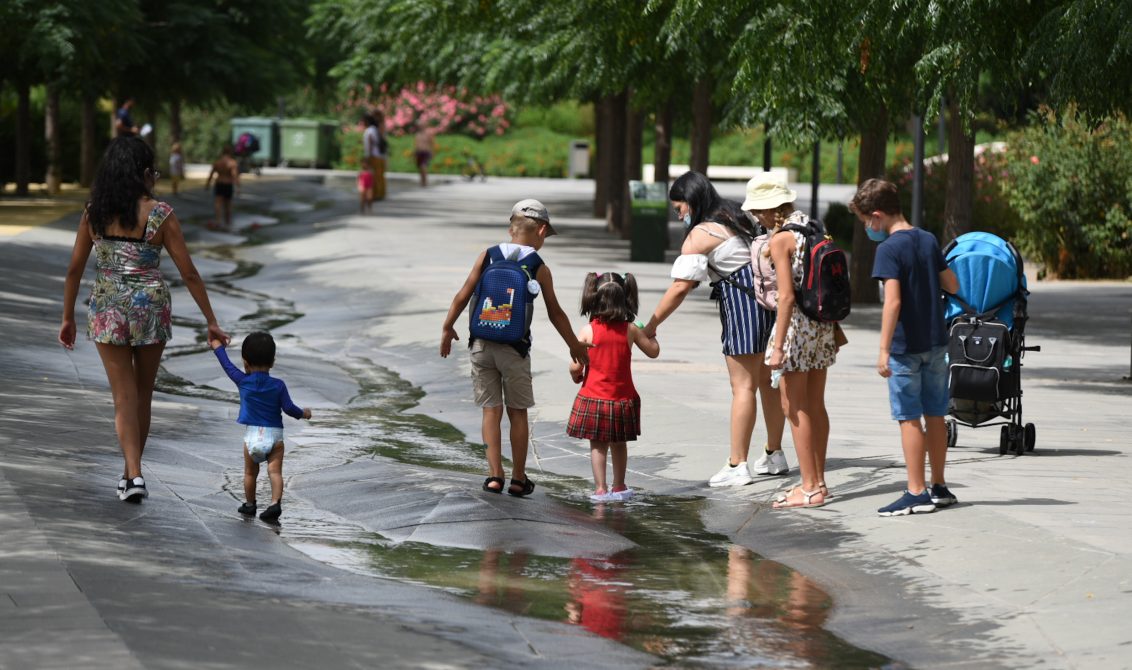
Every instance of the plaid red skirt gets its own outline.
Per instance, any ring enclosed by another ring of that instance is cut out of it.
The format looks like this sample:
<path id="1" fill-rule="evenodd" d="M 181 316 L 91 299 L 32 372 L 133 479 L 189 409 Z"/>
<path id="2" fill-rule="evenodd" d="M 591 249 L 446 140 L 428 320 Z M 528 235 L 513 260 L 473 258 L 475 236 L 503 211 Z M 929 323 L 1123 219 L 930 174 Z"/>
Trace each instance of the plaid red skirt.
<path id="1" fill-rule="evenodd" d="M 640 433 L 640 398 L 625 400 L 605 400 L 590 398 L 579 394 L 575 399 L 568 422 L 566 432 L 571 437 L 602 442 L 616 442 L 635 441 Z"/>

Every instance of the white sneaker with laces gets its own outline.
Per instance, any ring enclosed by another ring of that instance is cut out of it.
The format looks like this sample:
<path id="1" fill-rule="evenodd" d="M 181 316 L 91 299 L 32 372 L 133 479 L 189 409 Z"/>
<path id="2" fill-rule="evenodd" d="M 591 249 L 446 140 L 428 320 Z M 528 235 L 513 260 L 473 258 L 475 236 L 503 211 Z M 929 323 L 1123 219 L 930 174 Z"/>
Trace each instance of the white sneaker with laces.
<path id="1" fill-rule="evenodd" d="M 727 461 L 721 470 L 714 475 L 709 480 L 709 487 L 741 486 L 752 482 L 749 470 L 745 461 L 733 466 Z"/>
<path id="2" fill-rule="evenodd" d="M 779 449 L 768 454 L 765 450 L 758 460 L 754 463 L 753 470 L 754 474 L 759 475 L 784 475 L 789 473 L 789 467 L 783 451 Z"/>

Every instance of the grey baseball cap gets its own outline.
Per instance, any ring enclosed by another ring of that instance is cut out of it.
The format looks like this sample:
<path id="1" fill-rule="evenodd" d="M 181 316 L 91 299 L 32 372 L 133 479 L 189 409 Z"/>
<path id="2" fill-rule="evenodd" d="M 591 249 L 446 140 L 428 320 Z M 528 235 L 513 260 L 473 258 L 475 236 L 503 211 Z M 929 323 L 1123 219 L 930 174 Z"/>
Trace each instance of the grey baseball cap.
<path id="1" fill-rule="evenodd" d="M 557 232 L 550 223 L 549 213 L 544 205 L 539 201 L 535 199 L 525 199 L 516 203 L 512 209 L 512 215 L 520 214 L 529 218 L 538 220 L 547 224 L 548 228 L 548 236 L 557 234 Z"/>

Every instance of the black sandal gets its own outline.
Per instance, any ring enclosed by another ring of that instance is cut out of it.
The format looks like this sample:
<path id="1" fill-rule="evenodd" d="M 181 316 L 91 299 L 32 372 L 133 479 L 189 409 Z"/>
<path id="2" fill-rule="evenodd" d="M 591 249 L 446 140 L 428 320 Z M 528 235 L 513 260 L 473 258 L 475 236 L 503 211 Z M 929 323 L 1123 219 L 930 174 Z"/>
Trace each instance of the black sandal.
<path id="1" fill-rule="evenodd" d="M 527 477 L 523 480 L 511 479 L 510 486 L 508 489 L 508 494 L 515 497 L 524 497 L 529 495 L 535 490 L 535 483 Z M 521 490 L 517 493 L 514 489 L 521 486 Z"/>
<path id="2" fill-rule="evenodd" d="M 489 492 L 499 494 L 503 492 L 505 480 L 501 477 L 488 476 L 485 480 L 482 486 L 483 490 Z M 493 483 L 498 483 L 499 488 L 493 488 L 489 485 Z"/>

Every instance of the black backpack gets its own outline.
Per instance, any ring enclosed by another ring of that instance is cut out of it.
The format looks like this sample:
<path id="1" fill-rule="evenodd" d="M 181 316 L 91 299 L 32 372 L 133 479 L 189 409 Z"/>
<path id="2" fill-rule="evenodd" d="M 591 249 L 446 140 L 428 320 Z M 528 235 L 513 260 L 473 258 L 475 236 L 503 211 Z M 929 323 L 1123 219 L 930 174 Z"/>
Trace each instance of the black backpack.
<path id="1" fill-rule="evenodd" d="M 837 247 L 821 222 L 812 218 L 806 225 L 792 224 L 783 225 L 783 229 L 802 233 L 805 239 L 804 247 L 803 274 L 801 285 L 795 284 L 796 302 L 806 316 L 820 322 L 839 322 L 849 315 L 851 307 L 851 288 L 849 278 L 849 265 L 844 251 Z"/>

